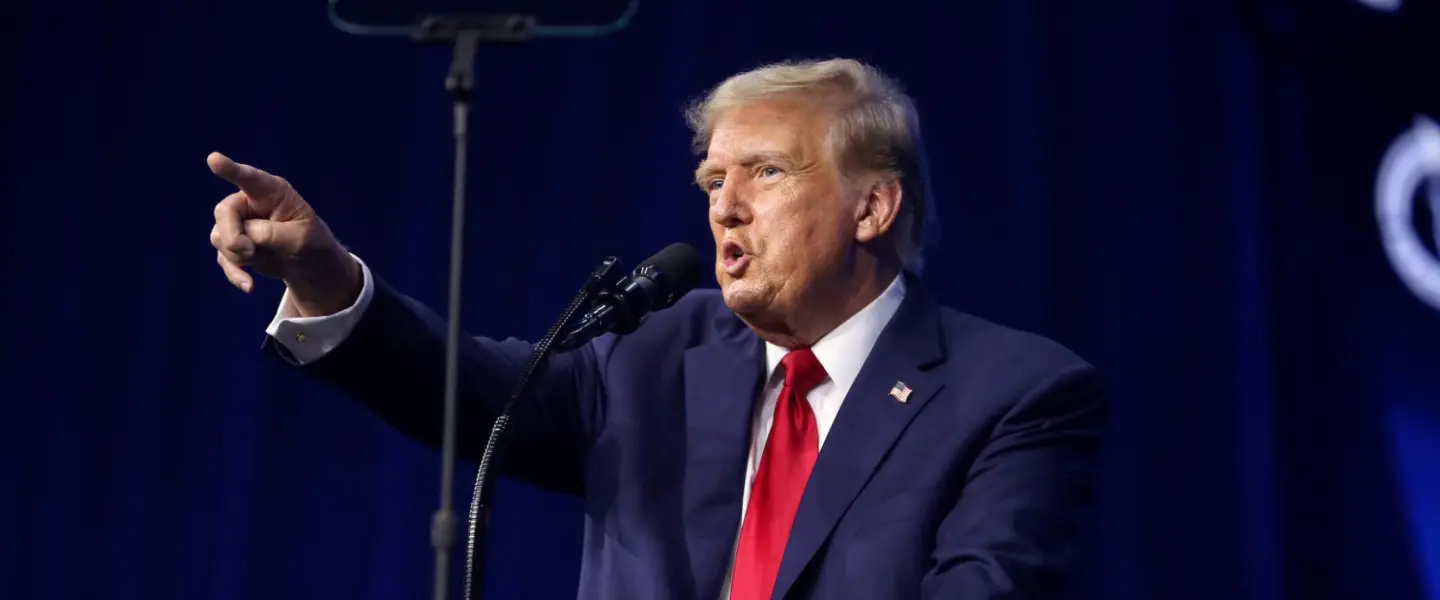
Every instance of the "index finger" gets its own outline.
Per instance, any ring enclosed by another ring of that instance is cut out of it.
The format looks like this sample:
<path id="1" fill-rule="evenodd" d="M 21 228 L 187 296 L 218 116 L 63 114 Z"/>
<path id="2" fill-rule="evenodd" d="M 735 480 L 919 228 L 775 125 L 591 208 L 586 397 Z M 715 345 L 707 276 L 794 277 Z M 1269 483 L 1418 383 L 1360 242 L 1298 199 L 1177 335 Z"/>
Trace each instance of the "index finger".
<path id="1" fill-rule="evenodd" d="M 277 178 L 269 173 L 251 166 L 237 162 L 218 152 L 212 152 L 207 158 L 207 163 L 213 173 L 234 185 L 253 197 L 264 197 L 275 190 L 277 183 Z"/>

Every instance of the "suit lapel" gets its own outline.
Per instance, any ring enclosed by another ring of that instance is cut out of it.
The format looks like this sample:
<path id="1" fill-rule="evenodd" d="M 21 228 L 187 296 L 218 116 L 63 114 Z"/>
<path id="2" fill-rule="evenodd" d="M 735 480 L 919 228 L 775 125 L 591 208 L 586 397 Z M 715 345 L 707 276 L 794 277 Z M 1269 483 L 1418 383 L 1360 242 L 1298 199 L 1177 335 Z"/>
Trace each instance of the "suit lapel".
<path id="1" fill-rule="evenodd" d="M 713 598 L 719 593 L 724 573 L 730 563 L 739 526 L 745 473 L 750 442 L 752 414 L 764 373 L 763 343 L 731 313 L 725 311 L 714 321 L 719 335 L 708 343 L 686 350 L 684 361 L 686 416 L 686 465 L 683 492 L 685 535 L 698 593 L 701 598 Z"/>
<path id="2" fill-rule="evenodd" d="M 773 598 L 783 598 L 833 530 L 840 519 L 912 419 L 943 386 L 943 380 L 930 368 L 944 360 L 938 307 L 914 278 L 908 278 L 907 297 L 876 343 L 844 401 L 814 467 L 798 509 L 775 585 Z M 900 402 L 888 394 L 898 382 L 902 382 L 912 390 L 905 402 Z"/>

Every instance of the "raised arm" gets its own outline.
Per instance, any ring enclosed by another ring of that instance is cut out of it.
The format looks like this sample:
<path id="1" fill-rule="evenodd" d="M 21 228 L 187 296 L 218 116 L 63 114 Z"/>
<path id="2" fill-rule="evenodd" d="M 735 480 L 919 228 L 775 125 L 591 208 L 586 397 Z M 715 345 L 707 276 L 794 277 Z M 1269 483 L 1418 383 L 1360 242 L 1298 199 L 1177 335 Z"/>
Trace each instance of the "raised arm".
<path id="1" fill-rule="evenodd" d="M 285 180 L 213 153 L 208 161 L 213 172 L 240 188 L 217 205 L 211 237 L 220 265 L 233 285 L 248 293 L 254 286 L 248 270 L 285 281 L 287 290 L 264 346 L 273 356 L 342 391 L 406 435 L 438 448 L 442 437 L 445 325 L 432 311 L 393 289 L 341 246 L 315 212 Z M 604 340 L 552 358 L 547 369 L 535 375 L 531 397 L 515 412 L 502 471 L 550 489 L 579 493 L 583 482 L 583 462 L 603 402 L 601 376 L 608 345 Z M 532 345 L 519 341 L 464 337 L 459 350 L 457 450 L 461 458 L 478 459 L 493 423 L 528 360 Z"/>

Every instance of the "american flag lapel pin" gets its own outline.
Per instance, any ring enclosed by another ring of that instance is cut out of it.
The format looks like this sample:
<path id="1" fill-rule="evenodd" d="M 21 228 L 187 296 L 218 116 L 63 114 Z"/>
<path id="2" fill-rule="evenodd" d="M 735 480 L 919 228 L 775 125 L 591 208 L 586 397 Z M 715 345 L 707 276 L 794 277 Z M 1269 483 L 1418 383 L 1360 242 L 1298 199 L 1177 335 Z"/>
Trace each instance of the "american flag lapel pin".
<path id="1" fill-rule="evenodd" d="M 906 385 L 903 381 L 897 381 L 888 394 L 901 404 L 907 403 L 908 398 L 912 391 L 910 387 Z"/>

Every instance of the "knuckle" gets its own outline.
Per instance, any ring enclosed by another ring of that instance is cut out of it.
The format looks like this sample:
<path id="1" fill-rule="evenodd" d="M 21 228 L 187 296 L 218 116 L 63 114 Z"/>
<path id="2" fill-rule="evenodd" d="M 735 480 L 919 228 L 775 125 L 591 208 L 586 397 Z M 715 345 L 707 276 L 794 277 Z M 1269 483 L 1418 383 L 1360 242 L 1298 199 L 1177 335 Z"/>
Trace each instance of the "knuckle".
<path id="1" fill-rule="evenodd" d="M 244 227 L 244 232 L 252 241 L 257 246 L 263 246 L 268 245 L 271 241 L 272 234 L 268 222 L 257 220 L 247 221 Z"/>
<path id="2" fill-rule="evenodd" d="M 214 214 L 217 221 L 221 220 L 234 218 L 239 212 L 239 204 L 243 199 L 241 195 L 237 193 L 227 196 L 215 205 Z"/>

